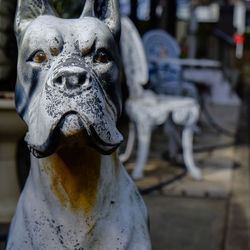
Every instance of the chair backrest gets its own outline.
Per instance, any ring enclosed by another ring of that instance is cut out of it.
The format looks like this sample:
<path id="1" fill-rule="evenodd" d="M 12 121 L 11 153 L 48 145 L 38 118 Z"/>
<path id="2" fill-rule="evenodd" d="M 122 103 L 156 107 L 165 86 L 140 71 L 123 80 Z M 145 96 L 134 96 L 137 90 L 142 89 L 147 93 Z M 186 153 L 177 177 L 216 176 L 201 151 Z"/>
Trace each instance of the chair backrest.
<path id="1" fill-rule="evenodd" d="M 136 98 L 142 95 L 143 89 L 142 85 L 146 84 L 148 81 L 148 68 L 147 61 L 144 49 L 140 35 L 132 21 L 126 16 L 121 16 L 121 33 L 120 46 L 121 50 L 122 58 L 126 80 L 129 90 L 129 94 L 131 98 Z"/>
<path id="2" fill-rule="evenodd" d="M 180 54 L 180 48 L 178 44 L 174 38 L 169 34 L 165 31 L 160 29 L 156 29 L 148 31 L 144 34 L 143 38 L 142 38 L 147 58 L 148 57 L 152 57 L 165 58 L 169 57 L 170 58 L 178 58 Z"/>
<path id="3" fill-rule="evenodd" d="M 180 78 L 180 72 L 181 68 L 179 65 L 173 64 L 163 65 L 165 64 L 159 65 L 158 63 L 157 67 L 151 62 L 150 58 L 179 58 L 180 52 L 180 48 L 177 42 L 174 37 L 173 37 L 164 30 L 159 29 L 155 29 L 149 31 L 144 34 L 143 38 L 142 38 L 149 66 L 149 71 L 150 79 L 153 85 L 159 84 L 164 85 L 166 89 L 171 86 L 166 86 L 168 82 L 178 82 Z M 155 86 L 157 90 L 158 86 Z"/>

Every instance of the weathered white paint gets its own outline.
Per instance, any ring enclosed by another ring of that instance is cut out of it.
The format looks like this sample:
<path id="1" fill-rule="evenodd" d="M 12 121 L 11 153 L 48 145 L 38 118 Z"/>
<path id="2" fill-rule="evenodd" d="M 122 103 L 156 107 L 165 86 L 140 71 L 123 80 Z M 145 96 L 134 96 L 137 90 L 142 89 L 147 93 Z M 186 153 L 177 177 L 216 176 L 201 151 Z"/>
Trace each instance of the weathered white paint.
<path id="1" fill-rule="evenodd" d="M 119 78 L 119 55 L 117 45 L 119 38 L 120 25 L 117 2 L 113 0 L 107 0 L 101 12 L 94 13 L 94 1 L 86 1 L 81 18 L 65 20 L 55 17 L 46 1 L 19 0 L 15 25 L 19 50 L 16 101 L 17 110 L 28 126 L 28 132 L 25 139 L 31 151 L 31 170 L 24 189 L 19 200 L 16 213 L 11 224 L 7 250 L 28 249 L 67 249 L 108 250 L 115 249 L 146 250 L 151 249 L 147 225 L 147 214 L 145 206 L 136 188 L 116 156 L 115 150 L 123 139 L 115 125 L 121 109 Z"/>

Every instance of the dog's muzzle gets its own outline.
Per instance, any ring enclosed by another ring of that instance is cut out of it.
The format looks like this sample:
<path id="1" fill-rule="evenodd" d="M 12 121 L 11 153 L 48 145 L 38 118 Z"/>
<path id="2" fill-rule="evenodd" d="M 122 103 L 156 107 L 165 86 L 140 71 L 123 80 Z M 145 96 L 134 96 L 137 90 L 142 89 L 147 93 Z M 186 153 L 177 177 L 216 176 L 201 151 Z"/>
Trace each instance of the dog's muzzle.
<path id="1" fill-rule="evenodd" d="M 59 69 L 56 73 L 55 72 L 50 80 L 50 81 L 54 87 L 54 88 L 64 92 L 67 95 L 73 96 L 79 94 L 83 91 L 91 87 L 92 80 L 91 77 L 90 73 L 85 70 L 84 69 L 79 67 L 73 66 L 74 67 L 69 67 L 68 69 L 63 68 Z"/>
<path id="2" fill-rule="evenodd" d="M 102 153 L 107 154 L 115 150 L 122 141 L 123 137 L 116 127 L 117 113 L 116 108 L 105 91 L 95 73 L 87 70 L 83 67 L 78 65 L 62 66 L 54 71 L 46 82 L 45 86 L 42 90 L 40 95 L 35 98 L 33 105 L 33 112 L 29 112 L 30 117 L 25 117 L 25 120 L 29 119 L 28 124 L 29 129 L 26 136 L 26 140 L 31 150 L 36 157 L 44 157 L 54 153 L 58 145 L 60 137 L 78 136 L 87 135 L 88 143 L 95 147 Z"/>

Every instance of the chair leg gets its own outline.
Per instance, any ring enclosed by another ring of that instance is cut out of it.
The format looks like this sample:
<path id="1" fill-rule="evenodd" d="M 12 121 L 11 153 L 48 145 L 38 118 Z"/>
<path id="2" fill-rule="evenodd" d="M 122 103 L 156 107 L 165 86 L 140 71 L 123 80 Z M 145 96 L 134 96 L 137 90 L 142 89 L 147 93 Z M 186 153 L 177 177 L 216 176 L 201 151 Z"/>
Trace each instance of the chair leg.
<path id="1" fill-rule="evenodd" d="M 126 162 L 130 157 L 134 146 L 135 138 L 135 127 L 134 123 L 130 122 L 129 124 L 129 128 L 127 144 L 126 147 L 125 152 L 119 155 L 119 158 L 122 163 Z"/>
<path id="2" fill-rule="evenodd" d="M 137 126 L 138 147 L 137 152 L 136 161 L 136 165 L 134 169 L 133 170 L 132 175 L 133 179 L 139 179 L 143 177 L 143 170 L 147 159 L 150 143 L 152 129 L 150 125 L 144 124 L 136 124 Z"/>
<path id="3" fill-rule="evenodd" d="M 183 130 L 182 135 L 182 140 L 183 154 L 185 166 L 187 167 L 187 169 L 192 177 L 199 180 L 202 179 L 202 175 L 200 169 L 195 165 L 193 157 L 193 130 L 192 126 L 188 125 L 186 125 Z"/>

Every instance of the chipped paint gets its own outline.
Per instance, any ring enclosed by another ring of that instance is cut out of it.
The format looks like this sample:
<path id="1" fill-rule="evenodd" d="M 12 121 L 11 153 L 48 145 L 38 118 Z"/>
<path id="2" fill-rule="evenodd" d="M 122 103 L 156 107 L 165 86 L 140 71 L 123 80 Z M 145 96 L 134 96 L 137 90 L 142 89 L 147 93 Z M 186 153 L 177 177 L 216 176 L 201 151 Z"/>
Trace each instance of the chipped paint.
<path id="1" fill-rule="evenodd" d="M 48 174 L 51 182 L 50 186 L 56 196 L 63 206 L 69 207 L 75 209 L 82 209 L 86 212 L 89 212 L 93 207 L 95 203 L 96 199 L 97 192 L 98 182 L 100 175 L 100 154 L 95 150 L 89 147 L 83 148 L 71 148 L 67 147 L 52 155 L 44 160 L 45 164 L 44 165 L 46 173 Z"/>

